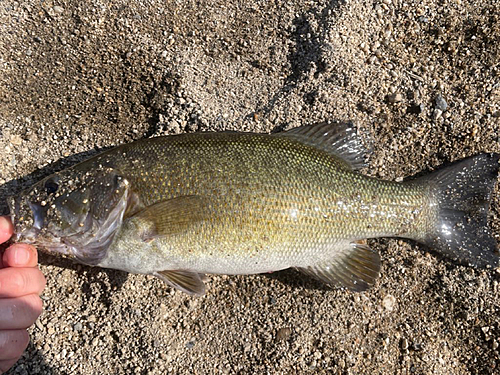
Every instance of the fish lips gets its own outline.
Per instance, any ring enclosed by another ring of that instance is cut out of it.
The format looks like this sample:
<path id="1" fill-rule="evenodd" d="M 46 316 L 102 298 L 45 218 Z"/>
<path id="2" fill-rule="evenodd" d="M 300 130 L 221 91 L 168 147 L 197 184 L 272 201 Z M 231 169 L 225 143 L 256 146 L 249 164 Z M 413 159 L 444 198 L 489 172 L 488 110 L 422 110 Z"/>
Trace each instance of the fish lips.
<path id="1" fill-rule="evenodd" d="M 14 239 L 17 241 L 26 240 L 29 242 L 34 242 L 43 227 L 45 219 L 45 210 L 40 204 L 23 201 L 22 197 L 10 197 L 6 200 L 10 211 L 10 217 L 14 230 Z"/>

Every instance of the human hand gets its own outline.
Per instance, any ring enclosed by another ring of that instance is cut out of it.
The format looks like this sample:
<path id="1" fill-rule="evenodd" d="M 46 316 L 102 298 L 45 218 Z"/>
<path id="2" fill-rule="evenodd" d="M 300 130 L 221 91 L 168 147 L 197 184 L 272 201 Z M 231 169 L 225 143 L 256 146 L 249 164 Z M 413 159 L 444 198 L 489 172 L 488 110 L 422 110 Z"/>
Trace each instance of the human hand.
<path id="1" fill-rule="evenodd" d="M 45 278 L 37 266 L 37 252 L 35 248 L 26 244 L 14 244 L 8 248 L 0 258 L 0 373 L 5 372 L 16 363 L 29 343 L 29 335 L 26 329 L 34 323 L 42 311 L 42 302 L 39 295 L 45 286 Z M 12 224 L 8 218 L 0 216 L 0 244 L 6 242 L 13 234 Z"/>

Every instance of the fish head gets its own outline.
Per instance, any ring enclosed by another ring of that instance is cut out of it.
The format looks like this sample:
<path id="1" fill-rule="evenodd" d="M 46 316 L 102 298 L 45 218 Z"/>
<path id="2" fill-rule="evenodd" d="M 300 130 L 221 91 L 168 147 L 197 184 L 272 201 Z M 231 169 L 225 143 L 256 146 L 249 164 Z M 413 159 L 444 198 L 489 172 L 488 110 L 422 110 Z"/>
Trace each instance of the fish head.
<path id="1" fill-rule="evenodd" d="M 48 253 L 65 255 L 86 264 L 96 264 L 103 258 L 117 230 L 121 225 L 129 201 L 130 193 L 128 180 L 122 176 L 114 169 L 109 167 L 89 168 L 77 166 L 47 177 L 16 196 L 8 199 L 16 241 L 33 244 Z"/>

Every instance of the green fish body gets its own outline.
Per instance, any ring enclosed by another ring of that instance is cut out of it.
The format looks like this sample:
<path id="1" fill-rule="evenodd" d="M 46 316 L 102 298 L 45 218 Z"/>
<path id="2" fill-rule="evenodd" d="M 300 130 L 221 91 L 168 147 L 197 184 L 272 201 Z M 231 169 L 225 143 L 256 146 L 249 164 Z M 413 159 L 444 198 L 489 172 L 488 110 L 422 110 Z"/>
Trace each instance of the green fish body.
<path id="1" fill-rule="evenodd" d="M 202 274 L 255 274 L 295 267 L 332 285 L 341 285 L 353 290 L 364 290 L 374 283 L 380 271 L 380 257 L 363 242 L 366 238 L 389 237 L 410 238 L 429 245 L 447 256 L 479 267 L 496 266 L 495 242 L 486 226 L 487 203 L 498 172 L 498 155 L 479 155 L 423 178 L 400 183 L 375 179 L 359 173 L 366 153 L 353 128 L 347 124 L 319 124 L 276 134 L 239 133 L 233 132 L 188 134 L 147 139 L 116 147 L 69 169 L 48 177 L 10 202 L 12 215 L 18 240 L 37 244 L 48 251 L 65 254 L 87 264 L 158 276 L 170 284 L 188 293 L 200 294 L 204 292 Z"/>

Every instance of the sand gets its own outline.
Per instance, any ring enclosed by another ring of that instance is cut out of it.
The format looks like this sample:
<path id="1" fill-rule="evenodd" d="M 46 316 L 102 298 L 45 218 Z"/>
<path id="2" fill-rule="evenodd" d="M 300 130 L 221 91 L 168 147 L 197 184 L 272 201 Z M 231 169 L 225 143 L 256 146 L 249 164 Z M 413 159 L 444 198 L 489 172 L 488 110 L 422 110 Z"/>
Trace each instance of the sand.
<path id="1" fill-rule="evenodd" d="M 366 173 L 381 178 L 396 180 L 422 172 L 427 173 L 444 163 L 483 152 L 500 152 L 500 7 L 496 0 L 268 1 L 191 0 L 31 2 L 4 0 L 0 4 L 0 212 L 7 213 L 6 199 L 39 179 L 108 147 L 144 137 L 198 131 L 231 130 L 273 132 L 326 120 L 352 120 L 373 150 Z M 500 321 L 499 272 L 470 269 L 439 257 L 416 243 L 394 239 L 369 240 L 382 255 L 382 274 L 374 288 L 361 294 L 329 289 L 294 270 L 254 276 L 210 276 L 206 296 L 194 298 L 173 290 L 152 277 L 88 267 L 41 255 L 41 268 L 49 281 L 43 296 L 45 311 L 32 329 L 30 347 L 8 374 L 264 374 L 323 373 L 334 374 L 496 374 L 499 366 Z M 492 205 L 491 226 L 500 235 L 500 197 L 497 192 Z"/>

